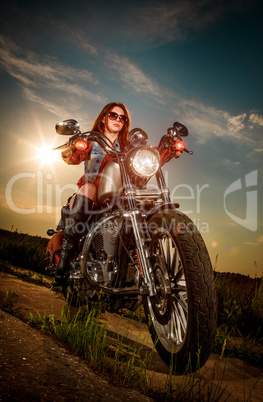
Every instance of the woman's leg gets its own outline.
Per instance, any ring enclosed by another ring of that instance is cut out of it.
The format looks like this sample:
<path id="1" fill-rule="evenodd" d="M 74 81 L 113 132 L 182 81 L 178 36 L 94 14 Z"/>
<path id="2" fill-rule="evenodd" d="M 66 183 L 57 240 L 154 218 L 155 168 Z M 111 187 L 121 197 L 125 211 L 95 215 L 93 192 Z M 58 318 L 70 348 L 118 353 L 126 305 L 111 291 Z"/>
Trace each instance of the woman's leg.
<path id="1" fill-rule="evenodd" d="M 81 187 L 75 195 L 71 198 L 70 203 L 70 208 L 71 210 L 74 202 L 74 200 L 76 195 L 81 195 L 86 197 L 95 202 L 97 197 L 97 189 L 95 185 L 91 183 L 87 183 Z"/>
<path id="2" fill-rule="evenodd" d="M 65 226 L 63 243 L 61 249 L 61 258 L 56 270 L 56 280 L 57 284 L 62 285 L 67 279 L 71 263 L 80 237 L 88 230 L 87 224 L 87 220 L 90 214 L 95 200 L 96 202 L 97 189 L 95 185 L 90 183 L 87 183 L 81 187 L 77 193 L 73 196 L 70 202 L 70 213 Z"/>

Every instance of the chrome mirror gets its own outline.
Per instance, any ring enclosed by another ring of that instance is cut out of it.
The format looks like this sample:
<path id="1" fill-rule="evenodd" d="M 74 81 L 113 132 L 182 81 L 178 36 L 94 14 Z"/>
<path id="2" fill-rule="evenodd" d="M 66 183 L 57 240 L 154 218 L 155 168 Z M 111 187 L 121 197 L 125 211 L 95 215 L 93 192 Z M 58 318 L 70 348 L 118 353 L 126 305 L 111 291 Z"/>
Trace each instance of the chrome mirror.
<path id="1" fill-rule="evenodd" d="M 144 145 L 147 144 L 148 139 L 148 135 L 141 129 L 139 128 L 135 128 L 131 130 L 129 134 L 129 139 L 130 143 L 134 146 Z"/>
<path id="2" fill-rule="evenodd" d="M 182 124 L 178 122 L 176 122 L 173 124 L 173 128 L 176 134 L 176 136 L 178 136 L 183 137 L 188 136 L 188 129 Z"/>
<path id="3" fill-rule="evenodd" d="M 80 133 L 80 126 L 78 122 L 76 120 L 72 119 L 67 119 L 69 120 L 65 120 L 56 124 L 56 130 L 57 134 L 64 135 L 73 135 L 77 133 Z"/>

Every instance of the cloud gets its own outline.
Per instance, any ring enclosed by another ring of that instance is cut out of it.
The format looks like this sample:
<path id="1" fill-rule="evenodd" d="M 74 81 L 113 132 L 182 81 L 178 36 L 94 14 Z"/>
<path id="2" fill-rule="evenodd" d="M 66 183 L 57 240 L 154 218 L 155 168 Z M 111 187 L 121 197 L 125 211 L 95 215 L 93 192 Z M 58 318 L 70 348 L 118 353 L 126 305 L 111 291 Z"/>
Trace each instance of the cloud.
<path id="1" fill-rule="evenodd" d="M 85 82 L 95 87 L 99 82 L 92 72 L 82 69 L 74 68 L 60 63 L 54 58 L 46 56 L 42 56 L 40 61 L 40 56 L 32 52 L 25 51 L 13 42 L 1 36 L 0 37 L 0 66 L 8 73 L 17 80 L 24 90 L 23 92 L 29 100 L 42 104 L 48 111 L 56 110 L 55 105 L 50 103 L 46 99 L 41 97 L 41 90 L 49 89 L 49 91 L 60 91 L 65 93 L 72 97 L 74 95 L 100 103 L 106 102 L 106 98 L 98 93 L 86 89 Z M 35 91 L 38 91 L 37 95 Z"/>
<path id="2" fill-rule="evenodd" d="M 258 243 L 248 242 L 243 242 L 244 245 L 256 246 L 260 246 L 259 245 Z"/>
<path id="3" fill-rule="evenodd" d="M 228 111 L 215 108 L 217 107 L 210 106 L 192 99 L 184 99 L 182 98 L 178 100 L 176 108 L 174 112 L 188 128 L 192 135 L 195 135 L 198 142 L 203 143 L 216 137 L 220 137 L 229 141 L 246 141 L 247 149 L 251 149 L 252 146 L 255 152 L 262 152 L 262 136 L 259 129 L 252 134 L 250 129 L 251 119 L 248 118 L 249 113 L 243 113 L 236 115 L 231 115 Z M 259 114 L 252 118 L 255 123 L 261 123 L 261 115 Z M 255 144 L 258 144 L 255 150 Z"/>
<path id="4" fill-rule="evenodd" d="M 106 56 L 107 67 L 118 72 L 119 77 L 125 85 L 126 87 L 131 88 L 134 92 L 147 94 L 153 96 L 158 103 L 164 104 L 163 97 L 163 93 L 159 85 L 150 78 L 136 65 L 130 61 L 127 57 L 121 56 L 112 52 L 107 52 Z"/>
<path id="5" fill-rule="evenodd" d="M 76 36 L 81 39 L 78 44 L 83 53 L 83 57 L 87 57 L 87 53 L 93 52 L 94 62 L 99 60 L 102 70 L 93 72 L 84 69 L 74 68 L 68 65 L 60 63 L 56 58 L 48 56 L 41 56 L 33 52 L 25 51 L 14 43 L 0 35 L 0 66 L 13 77 L 17 80 L 23 89 L 23 93 L 26 99 L 37 103 L 50 112 L 60 116 L 64 115 L 63 110 L 68 110 L 70 105 L 71 109 L 81 108 L 81 102 L 73 97 L 80 97 L 93 103 L 106 104 L 107 98 L 103 93 L 103 87 L 98 75 L 107 67 L 107 74 L 103 79 L 108 81 L 117 80 L 122 82 L 124 88 L 129 90 L 138 95 L 144 94 L 156 102 L 155 107 L 164 106 L 174 114 L 187 126 L 189 130 L 196 138 L 199 143 L 203 143 L 216 137 L 220 137 L 235 140 L 243 139 L 246 134 L 246 140 L 252 142 L 255 149 L 257 131 L 251 132 L 250 138 L 247 132 L 247 123 L 256 127 L 263 126 L 263 116 L 259 113 L 241 113 L 237 115 L 232 115 L 227 111 L 219 110 L 215 107 L 206 105 L 193 99 L 186 99 L 168 89 L 161 86 L 140 68 L 139 64 L 134 62 L 127 57 L 118 54 L 102 47 L 95 50 L 89 42 L 88 47 L 83 35 L 80 33 Z M 260 137 L 257 142 L 257 152 L 261 152 Z M 60 107 L 56 107 L 56 100 L 60 93 Z M 94 88 L 102 88 L 95 92 Z"/>
<path id="6" fill-rule="evenodd" d="M 107 99 L 105 95 L 90 90 L 89 87 L 97 87 L 100 83 L 95 74 L 87 70 L 74 68 L 64 64 L 62 65 L 57 59 L 46 56 L 40 56 L 33 52 L 25 51 L 10 40 L 0 35 L 0 66 L 14 78 L 22 86 L 24 95 L 28 100 L 41 104 L 44 108 L 53 113 L 61 110 L 54 104 L 54 98 L 59 91 L 67 94 L 67 96 L 78 96 L 90 101 L 102 104 L 106 103 Z M 137 93 L 150 95 L 160 104 L 164 104 L 163 97 L 163 92 L 159 86 L 136 65 L 127 58 L 109 51 L 101 50 L 101 54 L 97 54 L 97 57 L 104 55 L 108 70 L 117 72 L 125 87 L 130 89 Z M 87 51 L 84 38 L 77 45 L 82 46 L 82 50 L 90 52 L 90 46 Z M 46 87 L 49 89 L 49 93 L 42 94 Z M 50 101 L 46 98 L 53 95 L 53 101 Z"/>
<path id="7" fill-rule="evenodd" d="M 243 114 L 237 116 L 233 116 L 228 118 L 228 127 L 230 132 L 235 134 L 241 130 L 243 130 L 245 126 L 244 123 L 244 121 L 247 115 L 245 114 L 247 113 L 243 113 Z"/>
<path id="8" fill-rule="evenodd" d="M 34 92 L 28 88 L 23 88 L 23 91 L 25 98 L 32 102 L 40 104 L 43 108 L 47 110 L 53 114 L 57 116 L 61 116 L 65 115 L 65 111 L 63 107 L 57 105 L 57 104 L 50 102 L 47 100 L 39 96 Z"/>
<path id="9" fill-rule="evenodd" d="M 263 115 L 258 113 L 251 113 L 249 117 L 249 121 L 256 125 L 257 125 L 262 127 L 263 125 Z"/>
<path id="10" fill-rule="evenodd" d="M 132 34 L 140 38 L 139 44 L 151 43 L 154 47 L 166 43 L 185 40 L 194 32 L 203 30 L 215 23 L 232 10 L 236 11 L 240 6 L 240 2 L 233 0 L 216 2 L 209 0 L 198 0 L 194 1 L 190 0 L 168 0 L 160 2 L 155 0 L 149 3 L 144 1 L 138 5 L 129 6 L 129 12 L 125 20 L 125 29 L 123 33 L 126 37 Z M 136 21 L 136 29 L 134 29 L 134 21 Z"/>
<path id="11" fill-rule="evenodd" d="M 62 65 L 56 60 L 53 58 L 41 56 L 41 63 L 39 60 L 39 56 L 32 52 L 26 52 L 12 42 L 0 36 L 0 60 L 1 64 L 9 74 L 20 80 L 24 84 L 37 86 L 42 85 L 48 81 L 51 84 L 59 83 L 64 80 L 74 81 L 79 80 L 90 82 L 97 84 L 98 82 L 94 77 L 92 73 L 86 70 L 76 69 L 68 66 Z"/>
<path id="12" fill-rule="evenodd" d="M 220 162 L 219 165 L 222 166 L 231 167 L 231 168 L 235 166 L 239 166 L 240 164 L 240 162 L 238 161 L 232 161 L 227 158 L 226 158 Z"/>
<path id="13" fill-rule="evenodd" d="M 74 29 L 72 29 L 72 24 L 68 25 L 68 23 L 64 21 L 58 19 L 56 20 L 51 20 L 51 22 L 56 28 L 56 30 L 60 30 L 63 34 L 64 39 L 68 43 L 72 43 L 78 47 L 87 51 L 90 55 L 94 56 L 98 56 L 98 51 L 97 47 L 92 44 L 88 38 L 87 31 L 88 26 L 85 26 L 85 30 L 84 31 L 78 26 L 74 26 Z"/>
<path id="14" fill-rule="evenodd" d="M 208 106 L 195 100 L 181 99 L 178 103 L 177 107 L 174 113 L 176 113 L 187 126 L 192 134 L 196 136 L 199 143 L 203 143 L 214 137 L 235 136 L 237 135 L 238 131 L 242 129 L 240 123 L 238 124 L 240 119 L 239 116 L 231 116 L 228 112 L 220 110 L 212 106 Z"/>

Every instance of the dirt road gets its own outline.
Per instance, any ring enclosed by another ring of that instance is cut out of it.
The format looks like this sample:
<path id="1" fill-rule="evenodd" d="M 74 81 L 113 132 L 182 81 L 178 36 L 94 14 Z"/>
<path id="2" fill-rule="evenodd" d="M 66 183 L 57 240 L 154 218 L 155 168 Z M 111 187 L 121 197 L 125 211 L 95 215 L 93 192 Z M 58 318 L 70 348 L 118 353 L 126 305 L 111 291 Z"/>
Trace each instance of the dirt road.
<path id="1" fill-rule="evenodd" d="M 73 400 L 86 401 L 146 401 L 152 400 L 136 391 L 138 390 L 116 387 L 88 368 L 84 360 L 71 354 L 61 343 L 40 331 L 34 329 L 20 320 L 0 310 L 0 401 L 10 400 L 29 401 L 69 401 Z M 216 355 L 212 355 L 206 364 L 195 377 L 198 381 L 200 377 L 209 387 L 212 379 L 213 389 L 225 389 L 221 399 L 230 401 L 243 400 L 263 401 L 263 371 L 234 358 L 222 359 Z M 61 295 L 54 292 L 49 292 L 48 288 L 38 286 L 25 282 L 9 274 L 0 274 L 0 304 L 2 304 L 8 291 L 13 293 L 12 306 L 27 316 L 30 312 L 48 316 L 53 313 L 59 320 L 64 304 L 64 300 Z M 136 342 L 142 343 L 145 351 L 150 350 L 152 345 L 146 326 L 114 314 L 105 314 L 104 318 L 109 320 L 108 331 L 117 332 Z M 155 352 L 151 369 L 154 373 L 153 385 L 157 388 L 162 388 L 168 373 L 168 369 Z M 175 381 L 183 381 L 182 377 L 174 376 Z"/>

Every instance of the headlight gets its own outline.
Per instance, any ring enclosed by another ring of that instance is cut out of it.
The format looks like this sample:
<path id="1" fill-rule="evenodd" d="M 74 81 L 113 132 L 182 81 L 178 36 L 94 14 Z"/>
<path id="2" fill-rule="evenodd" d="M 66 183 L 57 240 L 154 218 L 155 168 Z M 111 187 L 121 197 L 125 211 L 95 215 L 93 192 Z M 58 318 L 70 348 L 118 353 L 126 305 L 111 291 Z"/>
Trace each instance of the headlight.
<path id="1" fill-rule="evenodd" d="M 160 165 L 160 159 L 159 152 L 154 148 L 149 147 L 145 147 L 134 151 L 131 156 L 131 165 L 132 169 L 136 175 L 140 175 L 138 176 L 145 178 L 153 176 L 158 170 Z"/>

